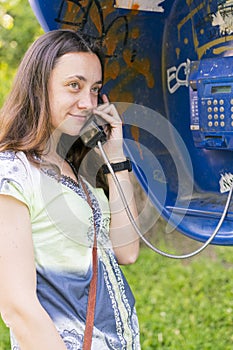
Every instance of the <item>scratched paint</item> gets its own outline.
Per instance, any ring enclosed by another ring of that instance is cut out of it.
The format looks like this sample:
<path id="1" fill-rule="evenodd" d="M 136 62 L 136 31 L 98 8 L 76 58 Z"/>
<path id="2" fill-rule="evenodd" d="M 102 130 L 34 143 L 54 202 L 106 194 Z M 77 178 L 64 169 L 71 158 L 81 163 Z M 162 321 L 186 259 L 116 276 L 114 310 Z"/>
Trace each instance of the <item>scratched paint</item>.
<path id="1" fill-rule="evenodd" d="M 220 192 L 222 193 L 229 192 L 232 186 L 233 182 L 233 174 L 231 173 L 223 173 L 225 174 L 221 174 L 221 177 L 219 181 L 220 188 Z"/>
<path id="2" fill-rule="evenodd" d="M 168 66 L 166 70 L 167 84 L 167 88 L 170 94 L 174 93 L 182 86 L 187 86 L 187 80 L 179 78 L 180 67 L 185 67 L 185 63 L 184 61 L 180 63 L 180 60 L 196 59 L 195 56 L 190 57 L 190 51 L 188 58 L 185 53 L 187 51 L 186 46 L 188 43 L 194 46 L 194 50 L 199 60 L 203 58 L 207 52 L 211 52 L 214 55 L 224 54 L 225 55 L 232 55 L 233 47 L 233 35 L 230 35 L 231 31 L 233 28 L 233 0 L 222 2 L 216 7 L 216 11 L 212 12 L 210 7 L 211 1 L 200 1 L 186 0 L 186 11 L 184 6 L 183 14 L 176 23 L 176 19 L 177 18 L 173 18 L 173 23 L 176 24 L 177 32 L 177 40 L 173 37 L 172 39 L 175 44 L 173 47 L 174 53 L 176 57 L 175 65 Z M 167 56 L 171 56 L 171 52 L 167 52 Z M 180 64 L 176 65 L 178 61 Z M 191 36 L 187 36 L 188 33 Z"/>
<path id="3" fill-rule="evenodd" d="M 118 8 L 121 8 L 130 9 L 147 11 L 160 12 L 164 12 L 164 8 L 160 5 L 166 0 L 116 0 L 116 5 L 114 5 Z"/>
<path id="4" fill-rule="evenodd" d="M 220 5 L 218 5 L 216 12 L 212 12 L 210 8 L 211 1 L 201 1 L 199 2 L 191 0 L 186 0 L 187 9 L 186 14 L 181 18 L 177 24 L 177 48 L 176 46 L 177 59 L 179 59 L 182 44 L 187 42 L 187 38 L 183 37 L 190 30 L 187 30 L 191 24 L 192 41 L 199 60 L 205 55 L 208 50 L 211 50 L 214 55 L 217 55 L 231 49 L 233 36 L 229 34 L 233 34 L 233 1 L 222 1 Z"/>
<path id="5" fill-rule="evenodd" d="M 143 154 L 140 141 L 140 131 L 138 127 L 133 125 L 131 127 L 131 133 L 133 137 L 134 141 L 135 141 L 138 148 L 139 154 L 141 159 L 143 160 Z"/>
<path id="6" fill-rule="evenodd" d="M 229 0 L 219 5 L 218 6 L 218 11 L 213 15 L 212 24 L 214 26 L 219 26 L 221 35 L 222 34 L 232 34 L 233 32 L 233 1 L 231 0 L 229 2 Z"/>

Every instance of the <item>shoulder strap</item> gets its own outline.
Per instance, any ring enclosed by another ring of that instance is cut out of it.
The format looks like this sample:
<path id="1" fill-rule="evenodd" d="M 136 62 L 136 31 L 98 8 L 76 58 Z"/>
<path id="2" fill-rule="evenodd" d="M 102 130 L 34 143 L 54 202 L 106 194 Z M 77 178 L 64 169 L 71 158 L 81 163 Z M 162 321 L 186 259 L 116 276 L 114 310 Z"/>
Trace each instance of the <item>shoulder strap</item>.
<path id="1" fill-rule="evenodd" d="M 90 284 L 88 299 L 85 330 L 84 335 L 83 350 L 90 350 L 91 348 L 93 331 L 94 323 L 95 312 L 96 298 L 97 285 L 98 269 L 97 247 L 96 228 L 95 219 L 94 221 L 94 242 L 92 252 L 93 267 L 93 271 L 92 278 Z M 87 201 L 91 208 L 93 212 L 93 209 L 91 199 L 87 189 L 87 187 L 83 180 L 82 180 L 80 176 L 80 180 L 83 188 L 86 195 Z"/>

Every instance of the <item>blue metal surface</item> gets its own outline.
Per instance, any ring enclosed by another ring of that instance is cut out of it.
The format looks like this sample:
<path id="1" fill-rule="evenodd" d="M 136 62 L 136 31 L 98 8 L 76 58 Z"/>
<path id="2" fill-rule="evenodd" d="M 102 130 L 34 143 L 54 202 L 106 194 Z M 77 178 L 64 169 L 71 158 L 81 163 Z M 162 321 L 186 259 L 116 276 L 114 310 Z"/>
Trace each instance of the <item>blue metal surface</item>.
<path id="1" fill-rule="evenodd" d="M 214 230 L 223 210 L 227 195 L 220 193 L 219 183 L 222 173 L 233 173 L 232 150 L 196 148 L 190 128 L 190 110 L 187 68 L 189 61 L 196 61 L 230 55 L 233 42 L 232 9 L 229 1 L 195 1 L 175 0 L 154 1 L 157 6 L 151 12 L 146 6 L 150 1 L 131 2 L 132 6 L 128 8 L 130 1 L 91 0 L 82 2 L 78 1 L 29 0 L 38 19 L 45 31 L 61 28 L 70 28 L 83 31 L 100 39 L 105 50 L 106 61 L 105 66 L 105 82 L 104 89 L 112 102 L 117 102 L 124 118 L 124 133 L 126 149 L 135 161 L 134 170 L 141 184 L 155 206 L 165 219 L 182 233 L 196 240 L 205 241 Z M 228 216 L 214 241 L 215 244 L 233 245 L 233 207 L 231 207 Z M 140 8 L 140 4 L 144 4 L 144 9 Z"/>

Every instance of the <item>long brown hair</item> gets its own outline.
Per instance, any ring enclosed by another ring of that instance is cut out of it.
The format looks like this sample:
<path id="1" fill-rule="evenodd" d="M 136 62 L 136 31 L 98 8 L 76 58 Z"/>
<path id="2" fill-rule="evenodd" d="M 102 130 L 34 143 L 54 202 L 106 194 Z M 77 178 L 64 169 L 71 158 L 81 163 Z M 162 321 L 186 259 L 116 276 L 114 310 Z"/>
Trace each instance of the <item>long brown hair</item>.
<path id="1" fill-rule="evenodd" d="M 23 151 L 31 162 L 35 162 L 35 156 L 40 157 L 48 142 L 51 134 L 50 111 L 48 93 L 48 81 L 51 73 L 60 57 L 67 53 L 74 52 L 90 52 L 96 54 L 99 59 L 103 69 L 103 54 L 100 43 L 83 34 L 78 33 L 71 30 L 54 30 L 43 35 L 36 40 L 30 47 L 26 53 L 18 69 L 13 85 L 12 89 L 3 107 L 0 112 L 0 151 L 8 150 L 19 151 Z M 69 151 L 69 157 L 75 164 L 77 168 L 88 151 L 82 144 L 80 140 L 76 140 Z"/>

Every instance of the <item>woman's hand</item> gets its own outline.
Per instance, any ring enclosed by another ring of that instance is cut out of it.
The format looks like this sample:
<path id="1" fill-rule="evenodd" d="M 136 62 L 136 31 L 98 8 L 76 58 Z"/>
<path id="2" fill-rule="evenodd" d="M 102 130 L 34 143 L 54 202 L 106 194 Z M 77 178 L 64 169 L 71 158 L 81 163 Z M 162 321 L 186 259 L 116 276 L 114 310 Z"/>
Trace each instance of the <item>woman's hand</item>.
<path id="1" fill-rule="evenodd" d="M 139 238 L 132 225 L 125 210 L 124 205 L 120 197 L 111 174 L 108 174 L 109 194 L 109 203 L 111 212 L 110 237 L 115 254 L 119 264 L 129 264 L 135 262 L 139 253 Z M 99 116 L 107 122 L 110 126 L 110 131 L 107 132 L 108 140 L 103 146 L 111 163 L 114 163 L 124 161 L 126 158 L 123 151 L 123 144 L 122 121 L 114 105 L 109 103 L 107 96 L 103 94 L 103 104 L 94 109 L 92 112 Z M 135 220 L 137 220 L 138 215 L 134 197 L 133 187 L 130 180 L 128 171 L 126 169 L 125 171 L 117 172 L 116 175 L 121 184 L 122 189 L 126 197 L 129 208 Z"/>
<path id="2" fill-rule="evenodd" d="M 103 95 L 102 98 L 104 103 L 100 105 L 95 109 L 94 108 L 93 113 L 99 116 L 107 122 L 110 126 L 110 128 L 107 126 L 103 128 L 107 135 L 108 140 L 103 146 L 106 153 L 111 163 L 112 162 L 117 162 L 125 160 L 125 156 L 123 150 L 123 140 L 122 125 L 122 121 L 116 108 L 113 104 L 109 103 L 109 101 L 106 95 Z"/>

